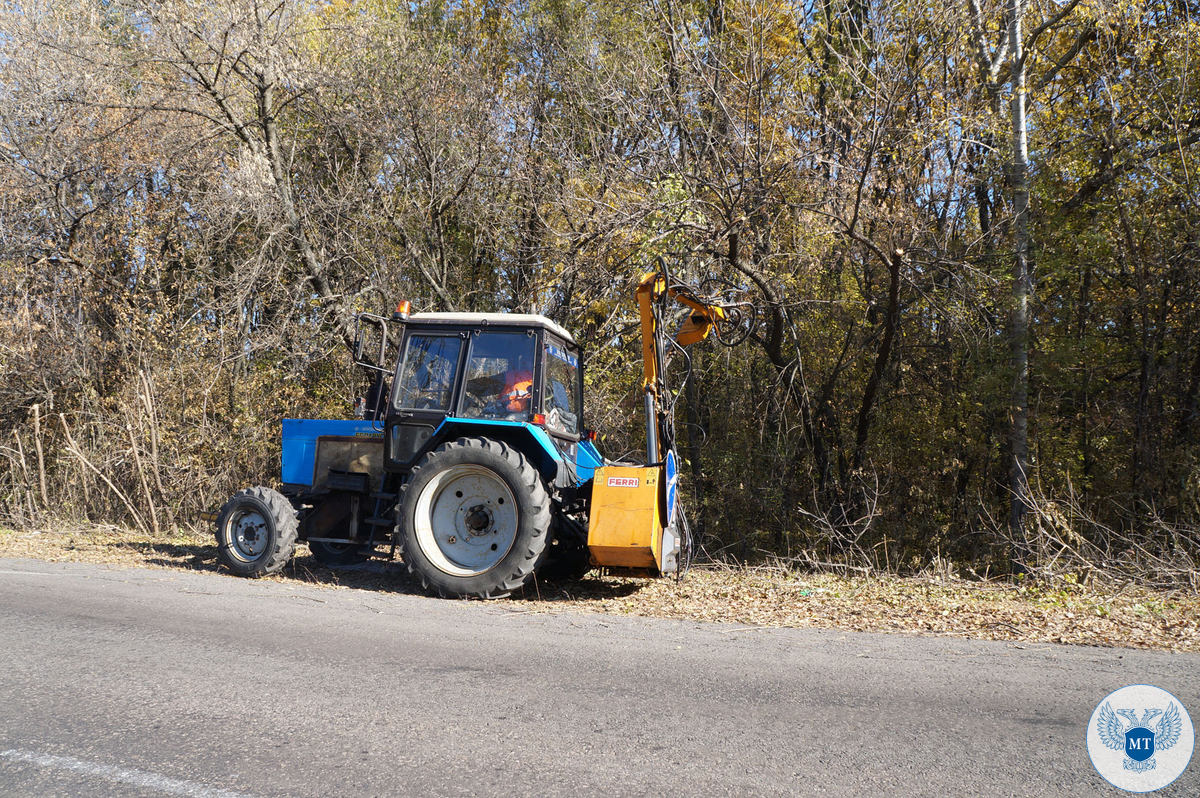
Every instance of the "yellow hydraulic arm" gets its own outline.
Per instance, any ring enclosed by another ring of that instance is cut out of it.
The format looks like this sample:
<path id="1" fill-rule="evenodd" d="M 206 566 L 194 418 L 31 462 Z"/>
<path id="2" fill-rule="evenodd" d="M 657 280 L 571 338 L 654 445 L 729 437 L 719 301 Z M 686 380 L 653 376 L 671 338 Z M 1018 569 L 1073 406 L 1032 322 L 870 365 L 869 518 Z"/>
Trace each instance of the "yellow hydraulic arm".
<path id="1" fill-rule="evenodd" d="M 747 336 L 754 321 L 753 307 L 746 302 L 726 301 L 715 296 L 706 296 L 680 283 L 672 281 L 664 263 L 660 258 L 657 270 L 642 275 L 635 292 L 639 307 L 643 357 L 643 386 L 647 421 L 647 464 L 661 462 L 660 443 L 671 449 L 674 445 L 671 421 L 665 414 L 660 400 L 667 389 L 664 373 L 666 334 L 661 328 L 661 315 L 658 309 L 666 298 L 686 306 L 691 311 L 674 336 L 674 342 L 683 348 L 705 339 L 712 332 L 727 346 L 735 345 Z"/>
<path id="2" fill-rule="evenodd" d="M 643 389 L 657 394 L 661 366 L 657 344 L 659 333 L 658 324 L 652 307 L 664 294 L 690 308 L 692 312 L 675 336 L 676 341 L 685 347 L 705 339 L 718 323 L 725 321 L 727 317 L 724 309 L 718 305 L 705 303 L 690 292 L 683 292 L 678 287 L 668 287 L 666 275 L 660 270 L 643 274 L 636 290 L 640 316 L 643 357 Z"/>
<path id="3" fill-rule="evenodd" d="M 660 260 L 657 270 L 643 274 L 635 291 L 640 313 L 643 359 L 643 385 L 647 433 L 645 466 L 608 465 L 596 469 L 590 505 L 588 544 L 594 565 L 666 573 L 679 571 L 681 559 L 687 562 L 690 536 L 684 520 L 681 528 L 676 522 L 676 481 L 678 468 L 670 394 L 665 372 L 667 345 L 687 346 L 705 339 L 711 332 L 729 346 L 741 341 L 753 325 L 753 308 L 745 303 L 720 301 L 714 297 L 703 297 L 688 287 L 672 281 L 664 263 Z M 691 311 L 670 342 L 662 327 L 662 307 L 667 299 L 677 301 Z"/>

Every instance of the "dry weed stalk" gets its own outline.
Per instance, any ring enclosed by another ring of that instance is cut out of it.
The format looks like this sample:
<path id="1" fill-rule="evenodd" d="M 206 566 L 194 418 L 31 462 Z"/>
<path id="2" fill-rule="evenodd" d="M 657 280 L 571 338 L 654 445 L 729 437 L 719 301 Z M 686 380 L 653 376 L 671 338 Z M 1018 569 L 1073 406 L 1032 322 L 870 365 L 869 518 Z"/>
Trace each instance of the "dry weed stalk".
<path id="1" fill-rule="evenodd" d="M 868 546 L 863 542 L 872 532 L 880 515 L 880 500 L 884 493 L 881 489 L 878 473 L 872 468 L 869 481 L 860 473 L 846 492 L 849 499 L 829 505 L 821 501 L 814 490 L 811 503 L 813 510 L 797 504 L 794 510 L 813 525 L 819 545 L 825 549 L 824 555 L 819 554 L 812 548 L 806 548 L 792 558 L 796 565 L 815 570 L 830 570 L 843 573 L 853 572 L 868 575 L 892 569 L 890 557 L 884 537 L 882 565 L 878 555 L 879 544 Z"/>
<path id="2" fill-rule="evenodd" d="M 71 433 L 64 414 L 60 412 L 59 416 L 66 439 L 68 451 L 75 456 L 80 463 L 90 470 L 103 481 L 122 503 L 129 512 L 134 521 L 143 532 L 149 535 L 150 529 L 141 514 L 125 494 L 113 483 L 111 479 L 95 466 L 85 454 L 80 450 Z"/>
<path id="3" fill-rule="evenodd" d="M 1193 593 L 1200 592 L 1200 530 L 1189 524 L 1167 522 L 1155 512 L 1131 520 L 1128 529 L 1123 530 L 1100 520 L 1088 509 L 1068 482 L 1067 492 L 1059 498 L 1051 499 L 1039 488 L 1031 492 L 1024 540 L 1019 542 L 1028 555 L 1027 568 L 1032 575 L 1054 582 L 1067 578 L 1083 583 L 1105 584 L 1111 586 L 1134 585 L 1162 590 L 1185 590 Z M 1006 528 L 993 520 L 994 529 L 998 535 Z M 1018 542 L 1009 538 L 1008 544 L 1015 547 Z"/>
<path id="4" fill-rule="evenodd" d="M 50 504 L 47 491 L 45 466 L 42 443 L 42 436 L 40 420 L 40 404 L 36 403 L 32 406 L 33 436 L 36 453 L 38 472 L 38 484 L 42 507 L 49 508 Z"/>

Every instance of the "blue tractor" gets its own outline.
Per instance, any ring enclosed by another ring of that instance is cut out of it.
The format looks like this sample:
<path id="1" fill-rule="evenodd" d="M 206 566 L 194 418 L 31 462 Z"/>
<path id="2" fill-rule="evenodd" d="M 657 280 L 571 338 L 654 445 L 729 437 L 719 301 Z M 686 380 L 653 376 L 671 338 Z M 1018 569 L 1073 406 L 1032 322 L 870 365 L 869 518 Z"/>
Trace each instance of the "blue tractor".
<path id="1" fill-rule="evenodd" d="M 284 419 L 282 433 L 282 484 L 279 490 L 259 486 L 237 492 L 218 512 L 216 527 L 219 562 L 238 576 L 256 577 L 280 571 L 303 540 L 319 562 L 332 567 L 358 563 L 372 556 L 401 557 L 408 570 L 426 589 L 446 597 L 502 598 L 535 578 L 575 577 L 595 566 L 658 574 L 675 572 L 688 551 L 686 523 L 676 505 L 677 458 L 665 371 L 669 351 L 726 328 L 726 343 L 741 317 L 737 306 L 704 299 L 669 280 L 663 268 L 645 275 L 637 291 L 642 317 L 648 444 L 645 464 L 612 463 L 601 456 L 583 425 L 583 376 L 580 350 L 570 333 L 544 316 L 500 313 L 411 313 L 403 302 L 391 318 L 360 314 L 354 361 L 373 375 L 370 391 L 351 420 Z M 662 335 L 663 308 L 668 297 L 686 304 L 690 315 L 678 337 Z"/>

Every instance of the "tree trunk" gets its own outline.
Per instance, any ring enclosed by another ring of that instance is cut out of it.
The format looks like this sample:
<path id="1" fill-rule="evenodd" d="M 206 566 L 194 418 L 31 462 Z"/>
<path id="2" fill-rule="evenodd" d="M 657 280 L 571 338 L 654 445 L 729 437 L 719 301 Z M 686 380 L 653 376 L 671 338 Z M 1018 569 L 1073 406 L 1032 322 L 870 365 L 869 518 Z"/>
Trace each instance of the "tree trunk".
<path id="1" fill-rule="evenodd" d="M 1029 200 L 1027 122 L 1026 117 L 1026 69 L 1022 26 L 1025 0 L 1009 0 L 1009 48 L 1012 61 L 1010 114 L 1013 151 L 1011 174 L 1014 210 L 1014 252 L 1010 336 L 1012 380 L 1010 411 L 1011 417 L 1010 440 L 1011 457 L 1009 478 L 1010 500 L 1009 531 L 1017 550 L 1013 552 L 1014 563 L 1021 567 L 1029 552 L 1024 525 L 1029 499 L 1029 456 L 1028 427 L 1030 298 L 1032 293 L 1028 215 Z"/>
<path id="2" fill-rule="evenodd" d="M 889 283 L 887 304 L 883 335 L 869 379 L 865 388 L 857 420 L 855 445 L 852 463 L 853 470 L 857 471 L 863 465 L 873 412 L 884 373 L 891 358 L 893 345 L 899 322 L 899 295 L 900 269 L 903 256 L 902 251 L 895 251 L 888 265 L 889 271 Z M 843 488 L 848 491 L 849 484 Z"/>
<path id="3" fill-rule="evenodd" d="M 701 459 L 702 455 L 702 447 L 706 433 L 702 403 L 702 393 L 699 388 L 697 375 L 700 353 L 694 351 L 692 355 L 693 359 L 693 371 L 689 374 L 684 387 L 686 401 L 685 405 L 687 426 L 687 452 L 694 504 L 693 535 L 696 542 L 704 540 L 706 515 L 703 500 L 706 490 Z"/>
<path id="4" fill-rule="evenodd" d="M 1092 376 L 1094 368 L 1090 358 L 1085 358 L 1082 367 L 1083 371 L 1082 382 L 1077 392 L 1076 410 L 1079 426 L 1079 445 L 1082 461 L 1082 490 L 1085 501 L 1089 498 L 1095 469 L 1095 454 L 1093 449 L 1090 413 Z M 1080 353 L 1086 352 L 1091 320 L 1091 287 L 1093 279 L 1093 269 L 1091 260 L 1084 260 L 1078 303 L 1078 326 L 1076 338 L 1076 351 Z"/>

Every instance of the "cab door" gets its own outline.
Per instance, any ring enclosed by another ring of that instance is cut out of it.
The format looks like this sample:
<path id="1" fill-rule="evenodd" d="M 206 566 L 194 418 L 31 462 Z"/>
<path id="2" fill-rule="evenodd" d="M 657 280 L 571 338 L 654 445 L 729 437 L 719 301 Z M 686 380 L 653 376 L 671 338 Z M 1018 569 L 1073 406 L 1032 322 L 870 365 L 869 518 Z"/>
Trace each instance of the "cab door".
<path id="1" fill-rule="evenodd" d="M 390 470 L 405 470 L 411 467 L 418 454 L 438 426 L 455 406 L 457 379 L 466 350 L 467 332 L 460 330 L 410 329 L 406 332 L 403 355 L 397 369 L 386 426 L 385 439 L 387 466 Z"/>

